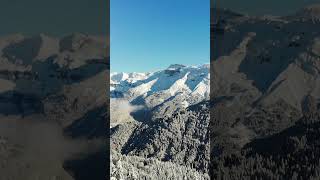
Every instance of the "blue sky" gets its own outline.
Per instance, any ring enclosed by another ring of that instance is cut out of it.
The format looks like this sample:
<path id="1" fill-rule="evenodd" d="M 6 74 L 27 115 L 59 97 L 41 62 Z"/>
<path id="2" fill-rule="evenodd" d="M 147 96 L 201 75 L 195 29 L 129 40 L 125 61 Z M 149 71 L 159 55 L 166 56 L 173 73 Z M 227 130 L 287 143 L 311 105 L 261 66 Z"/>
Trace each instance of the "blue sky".
<path id="1" fill-rule="evenodd" d="M 210 51 L 210 0 L 111 0 L 110 3 L 110 48 L 111 72 L 141 72 L 152 71 L 165 68 L 172 64 L 180 64 L 193 65 L 209 63 Z"/>

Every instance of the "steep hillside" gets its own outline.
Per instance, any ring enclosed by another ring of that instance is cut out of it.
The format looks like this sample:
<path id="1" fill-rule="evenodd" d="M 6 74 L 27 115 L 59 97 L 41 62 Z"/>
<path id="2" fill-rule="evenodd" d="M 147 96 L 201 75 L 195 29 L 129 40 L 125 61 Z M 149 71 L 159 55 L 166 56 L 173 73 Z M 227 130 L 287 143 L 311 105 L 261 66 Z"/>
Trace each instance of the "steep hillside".
<path id="1" fill-rule="evenodd" d="M 253 179 L 257 178 L 274 179 L 309 179 L 316 178 L 320 172 L 318 163 L 309 160 L 317 157 L 317 153 L 309 153 L 317 150 L 318 142 L 313 138 L 317 133 L 317 109 L 320 96 L 319 85 L 319 48 L 320 24 L 317 17 L 319 13 L 318 6 L 314 5 L 303 9 L 296 14 L 284 17 L 274 17 L 270 16 L 256 17 L 238 14 L 229 10 L 219 9 L 212 9 L 220 14 L 211 24 L 211 48 L 212 60 L 211 67 L 211 122 L 210 127 L 211 165 L 210 169 L 214 179 L 224 178 L 229 179 Z M 312 101 L 312 110 L 304 104 Z M 312 121 L 306 125 L 300 121 Z M 306 111 L 314 115 L 307 115 Z"/>
<path id="2" fill-rule="evenodd" d="M 209 103 L 206 101 L 186 108 L 182 108 L 178 110 L 170 116 L 163 115 L 163 118 L 151 118 L 143 122 L 134 121 L 119 124 L 111 128 L 111 141 L 112 157 L 113 161 L 118 161 L 114 158 L 120 156 L 125 160 L 123 167 L 118 167 L 121 165 L 112 166 L 111 171 L 118 175 L 130 177 L 133 176 L 160 179 L 165 177 L 156 175 L 165 173 L 178 179 L 185 177 L 189 179 L 192 177 L 197 177 L 201 179 L 208 179 L 209 156 L 210 152 L 209 143 L 209 133 L 208 129 L 210 120 L 209 115 Z M 144 167 L 139 167 L 141 166 L 132 160 L 135 159 L 144 162 L 153 162 L 150 166 Z M 169 166 L 180 171 L 176 174 L 171 174 L 171 169 L 164 169 Z M 148 176 L 143 175 L 147 172 L 149 172 Z M 184 172 L 189 172 L 187 177 Z M 121 174 L 122 170 L 124 174 Z"/>
<path id="3" fill-rule="evenodd" d="M 11 35 L 0 38 L 0 78 L 1 82 L 0 91 L 0 137 L 5 140 L 0 154 L 1 168 L 0 166 L 1 177 L 5 179 L 31 179 L 81 179 L 78 173 L 88 173 L 83 169 L 95 166 L 88 159 L 106 149 L 104 139 L 106 129 L 105 124 L 107 117 L 107 105 L 105 81 L 109 73 L 109 55 L 106 50 L 109 46 L 103 37 L 98 37 L 77 33 L 60 38 L 51 37 L 44 34 L 28 37 L 21 35 Z M 79 169 L 74 162 L 82 163 L 86 160 L 87 164 Z M 104 172 L 92 171 L 91 176 L 95 177 Z M 100 155 L 100 161 L 107 159 Z"/>

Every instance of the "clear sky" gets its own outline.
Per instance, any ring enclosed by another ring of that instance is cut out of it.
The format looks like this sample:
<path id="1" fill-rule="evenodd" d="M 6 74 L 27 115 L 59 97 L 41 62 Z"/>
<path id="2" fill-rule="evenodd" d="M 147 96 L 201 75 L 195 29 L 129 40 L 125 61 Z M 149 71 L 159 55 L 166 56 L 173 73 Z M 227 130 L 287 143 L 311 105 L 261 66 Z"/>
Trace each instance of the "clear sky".
<path id="1" fill-rule="evenodd" d="M 110 50 L 111 72 L 146 72 L 165 68 L 172 64 L 178 64 L 195 65 L 209 63 L 210 51 L 210 0 L 110 0 L 110 26 L 111 48 Z"/>

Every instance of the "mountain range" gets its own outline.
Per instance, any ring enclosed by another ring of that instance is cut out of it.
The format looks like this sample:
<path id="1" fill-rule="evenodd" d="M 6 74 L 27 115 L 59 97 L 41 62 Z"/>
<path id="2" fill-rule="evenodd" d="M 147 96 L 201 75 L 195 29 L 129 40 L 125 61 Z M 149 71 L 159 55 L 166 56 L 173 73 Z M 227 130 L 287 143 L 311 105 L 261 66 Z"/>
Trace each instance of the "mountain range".
<path id="1" fill-rule="evenodd" d="M 211 122 L 210 126 L 211 136 L 210 140 L 211 150 L 211 169 L 213 179 L 225 178 L 230 179 L 250 179 L 254 178 L 277 179 L 313 179 L 319 175 L 319 162 L 313 162 L 309 166 L 306 159 L 314 158 L 319 159 L 318 154 L 309 153 L 318 151 L 318 144 L 314 138 L 317 134 L 319 106 L 320 87 L 319 70 L 320 25 L 319 18 L 320 13 L 319 4 L 304 8 L 295 14 L 282 17 L 272 16 L 248 16 L 225 9 L 211 9 L 217 16 L 212 18 L 211 27 L 211 104 Z"/>
<path id="2" fill-rule="evenodd" d="M 173 168 L 171 162 L 179 169 L 182 167 L 189 172 L 191 167 L 198 179 L 208 179 L 209 174 L 214 179 L 317 179 L 320 171 L 319 157 L 319 143 L 317 139 L 319 134 L 320 90 L 319 65 L 320 51 L 320 9 L 318 4 L 301 9 L 295 14 L 281 17 L 275 16 L 249 16 L 226 9 L 210 9 L 215 16 L 211 18 L 211 64 L 198 66 L 171 65 L 166 69 L 149 73 L 111 73 L 110 79 L 111 103 L 111 149 L 116 159 L 111 164 L 114 177 L 150 178 L 164 179 L 167 172 L 166 167 Z M 153 162 L 145 168 L 136 164 L 136 160 L 144 163 Z M 134 167 L 133 173 L 122 171 L 126 167 Z M 159 169 L 160 176 L 156 176 L 155 168 Z M 124 118 L 118 114 L 127 114 Z M 118 164 L 125 163 L 124 168 Z M 150 172 L 148 177 L 143 173 Z"/>
<path id="3" fill-rule="evenodd" d="M 1 164 L 0 169 L 1 179 L 29 180 L 40 179 L 46 180 L 57 179 L 69 180 L 84 179 L 100 179 L 105 177 L 105 173 L 107 156 L 104 154 L 107 148 L 104 140 L 107 129 L 104 124 L 108 118 L 106 93 L 108 89 L 104 81 L 109 75 L 109 55 L 107 38 L 79 33 L 74 33 L 63 37 L 53 37 L 43 34 L 31 36 L 26 36 L 19 34 L 8 35 L 0 38 L 0 139 L 1 144 L 0 157 Z"/>
<path id="4" fill-rule="evenodd" d="M 209 65 L 191 66 L 186 66 L 179 64 L 172 64 L 168 68 L 154 72 L 144 73 L 111 73 L 110 78 L 110 95 L 111 101 L 120 99 L 129 103 L 132 105 L 153 113 L 153 117 L 162 116 L 165 114 L 170 115 L 178 108 L 184 108 L 196 104 L 205 100 L 209 100 L 210 90 L 209 81 L 210 83 L 210 78 Z"/>
<path id="5" fill-rule="evenodd" d="M 111 163 L 111 176 L 115 178 L 124 177 L 138 179 L 163 179 L 167 175 L 171 178 L 177 179 L 182 178 L 209 179 L 208 173 L 209 157 L 209 135 L 208 131 L 209 123 L 210 73 L 208 64 L 196 66 L 187 66 L 179 64 L 172 64 L 167 69 L 146 73 L 111 73 L 110 80 L 110 85 L 111 109 L 110 113 L 111 125 L 111 141 L 112 159 L 118 159 Z M 145 167 L 135 165 L 138 158 L 141 163 L 151 164 Z M 161 177 L 156 177 L 156 169 L 160 169 L 159 173 Z M 128 172 L 125 168 L 131 167 L 132 172 Z M 150 172 L 147 176 L 145 172 Z"/>

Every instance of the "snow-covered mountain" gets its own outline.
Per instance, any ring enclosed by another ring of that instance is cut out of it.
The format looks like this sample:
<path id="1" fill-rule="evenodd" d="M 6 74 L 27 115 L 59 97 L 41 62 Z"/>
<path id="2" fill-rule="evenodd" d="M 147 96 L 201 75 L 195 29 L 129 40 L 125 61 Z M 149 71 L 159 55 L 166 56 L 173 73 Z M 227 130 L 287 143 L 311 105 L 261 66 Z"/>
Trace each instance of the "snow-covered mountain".
<path id="1" fill-rule="evenodd" d="M 144 73 L 111 73 L 110 80 L 110 90 L 111 94 L 110 107 L 110 118 L 111 122 L 110 135 L 110 140 L 112 155 L 111 171 L 113 177 L 117 176 L 130 178 L 132 174 L 138 179 L 145 179 L 144 170 L 148 171 L 148 179 L 186 179 L 185 174 L 190 179 L 209 179 L 208 172 L 210 146 L 209 145 L 209 115 L 210 73 L 209 64 L 194 66 L 187 66 L 178 64 L 174 64 L 165 69 L 154 72 Z M 134 164 L 138 161 L 148 163 L 149 169 L 141 169 Z M 167 162 L 173 163 L 175 168 L 172 168 Z M 170 172 L 174 172 L 174 178 Z M 167 172 L 165 169 L 171 169 Z"/>
<path id="2" fill-rule="evenodd" d="M 209 73 L 209 66 L 188 67 L 181 65 L 173 65 L 163 70 L 151 73 L 111 73 L 111 121 L 115 115 L 120 114 L 121 123 L 111 129 L 111 142 L 113 150 L 119 152 L 127 158 L 124 166 L 130 166 L 136 162 L 135 156 L 142 157 L 146 162 L 151 157 L 163 161 L 169 161 L 187 167 L 191 167 L 207 174 L 209 159 L 211 164 L 211 179 L 247 179 L 251 177 L 267 177 L 267 179 L 295 179 L 297 172 L 302 179 L 311 179 L 318 174 L 320 168 L 318 161 L 312 162 L 300 158 L 313 159 L 319 159 L 320 153 L 311 154 L 310 152 L 319 152 L 318 140 L 320 123 L 320 20 L 320 5 L 314 5 L 305 8 L 295 14 L 283 17 L 269 16 L 252 16 L 244 15 L 225 9 L 211 9 L 217 17 L 211 18 L 211 67 Z M 133 105 L 145 105 L 152 114 L 142 122 L 131 121 L 129 116 L 123 116 L 123 112 L 116 114 L 114 110 L 120 109 L 133 112 L 139 108 Z M 209 76 L 211 81 L 210 101 L 202 101 L 209 98 Z M 114 172 L 121 172 L 122 167 L 113 166 Z M 160 177 L 158 169 L 154 174 Z M 189 107 L 177 109 L 183 105 Z M 302 170 L 297 171 L 296 165 Z M 116 99 L 121 99 L 121 101 L 112 101 Z M 125 103 L 129 102 L 133 107 Z M 112 103 L 118 103 L 116 107 Z"/>
<path id="3" fill-rule="evenodd" d="M 314 165 L 306 161 L 301 161 L 301 157 L 319 159 L 320 154 L 314 155 L 308 152 L 320 152 L 314 137 L 319 137 L 314 129 L 319 128 L 320 100 L 320 30 L 320 5 L 311 5 L 291 15 L 283 17 L 269 16 L 253 16 L 243 15 L 224 9 L 212 9 L 219 16 L 211 21 L 211 83 L 211 100 L 210 109 L 211 135 L 210 139 L 212 170 L 212 179 L 248 179 L 252 177 L 270 179 L 294 179 L 294 177 L 301 177 L 301 179 L 312 179 L 320 168 L 318 163 Z M 236 159 L 237 163 L 229 163 L 232 156 L 232 161 Z M 283 166 L 280 161 L 290 162 Z M 264 168 L 255 168 L 253 172 L 251 166 Z M 296 173 L 295 169 L 303 169 Z M 281 173 L 274 172 L 281 169 Z M 302 168 L 308 167 L 307 171 Z"/>
<path id="4" fill-rule="evenodd" d="M 46 180 L 50 179 L 73 180 L 88 176 L 93 179 L 98 179 L 105 174 L 104 170 L 99 170 L 98 166 L 105 163 L 106 149 L 104 141 L 106 131 L 105 127 L 106 119 L 108 119 L 107 102 L 105 91 L 107 87 L 105 81 L 109 74 L 109 45 L 105 37 L 76 33 L 61 37 L 53 37 L 43 34 L 27 36 L 17 34 L 2 36 L 0 38 L 0 163 L 1 179 L 21 179 L 30 180 L 39 179 Z M 92 166 L 91 174 L 83 173 L 83 169 L 87 169 Z M 86 165 L 80 168 L 75 164 L 81 164 Z M 92 157 L 98 157 L 93 161 L 88 159 Z M 94 143 L 91 138 L 97 139 Z M 89 148 L 81 148 L 85 146 Z"/>
<path id="5" fill-rule="evenodd" d="M 128 100 L 131 103 L 137 105 L 143 105 L 150 109 L 168 103 L 176 103 L 176 107 L 182 106 L 186 107 L 204 100 L 209 99 L 210 89 L 209 85 L 210 79 L 209 64 L 194 66 L 186 66 L 178 64 L 174 64 L 165 69 L 154 72 L 142 73 L 111 73 L 110 80 L 110 84 L 111 98 L 120 98 Z"/>

